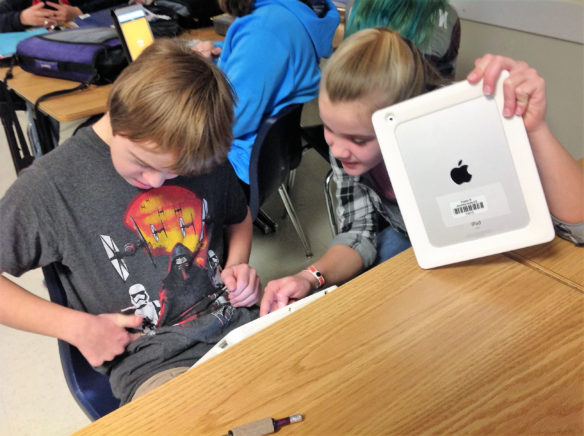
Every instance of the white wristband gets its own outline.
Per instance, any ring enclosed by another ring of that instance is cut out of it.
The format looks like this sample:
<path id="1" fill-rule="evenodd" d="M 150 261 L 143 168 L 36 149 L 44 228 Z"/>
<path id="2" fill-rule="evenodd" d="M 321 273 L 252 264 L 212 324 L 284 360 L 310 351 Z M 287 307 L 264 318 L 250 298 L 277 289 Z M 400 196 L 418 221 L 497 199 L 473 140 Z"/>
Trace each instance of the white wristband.
<path id="1" fill-rule="evenodd" d="M 308 272 L 314 277 L 315 277 L 318 283 L 316 287 L 316 289 L 318 289 L 322 287 L 325 283 L 325 279 L 324 277 L 318 269 L 313 265 L 312 265 L 303 270 Z"/>

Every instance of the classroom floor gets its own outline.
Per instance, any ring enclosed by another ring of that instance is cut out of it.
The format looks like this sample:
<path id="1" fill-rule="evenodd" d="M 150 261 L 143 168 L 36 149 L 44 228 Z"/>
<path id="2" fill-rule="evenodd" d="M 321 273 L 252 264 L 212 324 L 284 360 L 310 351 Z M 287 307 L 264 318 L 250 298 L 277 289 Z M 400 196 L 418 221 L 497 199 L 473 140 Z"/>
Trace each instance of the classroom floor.
<path id="1" fill-rule="evenodd" d="M 0 326 L 0 347 L 3 351 L 0 361 L 0 436 L 9 435 L 27 436 L 32 435 L 68 435 L 88 424 L 88 420 L 71 395 L 66 385 L 61 368 L 55 339 L 23 332 Z M 266 236 L 255 227 L 250 265 L 257 269 L 264 285 L 271 279 L 294 273 L 306 266 L 325 252 L 332 238 L 328 222 L 322 189 L 322 183 L 329 168 L 328 164 L 314 151 L 310 150 L 304 154 L 291 194 L 292 200 L 313 250 L 314 256 L 310 259 L 305 257 L 302 245 L 289 219 L 285 215 L 285 209 L 277 194 L 268 200 L 265 209 L 279 224 L 277 232 Z M 3 130 L 0 134 L 0 197 L 16 177 Z M 48 299 L 48 294 L 42 283 L 42 275 L 39 270 L 28 273 L 15 280 L 31 292 Z M 307 105 L 303 117 L 304 122 L 310 123 L 318 118 L 314 105 Z M 62 126 L 61 138 L 69 136 L 74 126 Z"/>

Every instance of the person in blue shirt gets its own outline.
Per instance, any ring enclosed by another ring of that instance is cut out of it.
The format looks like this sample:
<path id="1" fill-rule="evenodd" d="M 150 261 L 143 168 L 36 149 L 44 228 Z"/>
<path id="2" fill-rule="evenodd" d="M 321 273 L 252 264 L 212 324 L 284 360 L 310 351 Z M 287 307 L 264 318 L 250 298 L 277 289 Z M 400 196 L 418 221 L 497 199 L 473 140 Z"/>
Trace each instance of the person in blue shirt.
<path id="1" fill-rule="evenodd" d="M 312 8 L 309 0 L 219 0 L 219 6 L 226 12 L 237 17 L 228 30 L 223 43 L 203 41 L 196 45 L 193 49 L 208 57 L 216 57 L 218 65 L 228 78 L 237 96 L 233 130 L 234 140 L 228 157 L 240 180 L 249 185 L 249 166 L 252 147 L 262 120 L 276 113 L 286 106 L 297 103 L 304 103 L 313 99 L 318 95 L 320 76 L 319 60 L 332 54 L 332 40 L 340 19 L 337 9 L 330 0 L 326 2 L 326 12 L 320 17 Z"/>

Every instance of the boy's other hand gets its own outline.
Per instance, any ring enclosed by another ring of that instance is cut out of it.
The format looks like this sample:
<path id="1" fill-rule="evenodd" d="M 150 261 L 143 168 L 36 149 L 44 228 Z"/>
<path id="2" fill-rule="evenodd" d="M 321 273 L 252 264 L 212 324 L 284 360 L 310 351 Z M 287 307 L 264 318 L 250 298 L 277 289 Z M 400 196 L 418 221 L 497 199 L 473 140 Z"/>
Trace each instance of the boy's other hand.
<path id="1" fill-rule="evenodd" d="M 291 299 L 297 300 L 306 296 L 312 288 L 312 283 L 304 274 L 300 273 L 293 276 L 289 276 L 279 279 L 271 281 L 266 285 L 260 307 L 260 316 L 263 316 L 271 312 L 289 304 Z"/>
<path id="2" fill-rule="evenodd" d="M 488 95 L 494 92 L 496 82 L 502 70 L 509 70 L 509 75 L 503 84 L 504 100 L 503 116 L 508 117 L 515 115 L 522 116 L 527 133 L 531 133 L 546 125 L 545 121 L 546 101 L 545 80 L 538 75 L 537 71 L 524 62 L 501 56 L 487 54 L 475 61 L 475 68 L 467 75 L 467 80 L 471 83 L 477 83 L 482 77 L 483 81 L 483 92 Z"/>
<path id="3" fill-rule="evenodd" d="M 221 48 L 216 46 L 210 41 L 200 41 L 192 47 L 192 50 L 197 52 L 201 55 L 206 58 L 212 58 L 218 57 L 221 53 Z"/>
<path id="4" fill-rule="evenodd" d="M 113 360 L 116 356 L 124 352 L 127 345 L 143 334 L 139 333 L 130 333 L 125 329 L 140 327 L 143 321 L 142 317 L 134 315 L 126 315 L 114 313 L 110 314 L 90 315 L 89 321 L 86 325 L 79 333 L 81 336 L 80 341 L 73 343 L 80 351 L 92 366 L 96 367 L 101 365 L 105 362 Z"/>
<path id="5" fill-rule="evenodd" d="M 260 281 L 256 271 L 247 264 L 239 264 L 226 267 L 221 274 L 221 278 L 224 284 L 229 291 L 229 300 L 234 307 L 248 307 L 258 302 L 260 291 Z"/>

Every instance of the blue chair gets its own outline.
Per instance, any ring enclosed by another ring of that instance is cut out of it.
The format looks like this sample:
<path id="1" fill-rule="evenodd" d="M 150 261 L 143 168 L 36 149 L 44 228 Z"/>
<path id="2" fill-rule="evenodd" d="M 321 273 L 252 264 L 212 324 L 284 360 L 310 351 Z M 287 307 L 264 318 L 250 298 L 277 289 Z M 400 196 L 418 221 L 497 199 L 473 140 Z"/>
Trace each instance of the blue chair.
<path id="1" fill-rule="evenodd" d="M 260 221 L 264 226 L 275 229 L 275 223 L 260 210 L 262 204 L 273 192 L 278 191 L 293 225 L 303 245 L 307 257 L 312 257 L 312 249 L 305 235 L 289 195 L 287 187 L 289 183 L 291 171 L 295 170 L 300 163 L 303 151 L 301 138 L 300 121 L 303 104 L 294 104 L 286 107 L 273 116 L 269 117 L 262 122 L 252 149 L 249 178 L 249 205 L 252 218 L 255 222 Z"/>
<path id="2" fill-rule="evenodd" d="M 94 370 L 77 348 L 59 339 L 58 344 L 61 362 L 65 378 L 70 391 L 80 407 L 89 418 L 94 421 L 118 408 L 120 404 L 119 400 L 113 396 L 108 377 Z M 65 292 L 58 274 L 59 265 L 53 264 L 42 268 L 51 301 L 66 306 L 67 302 Z"/>

